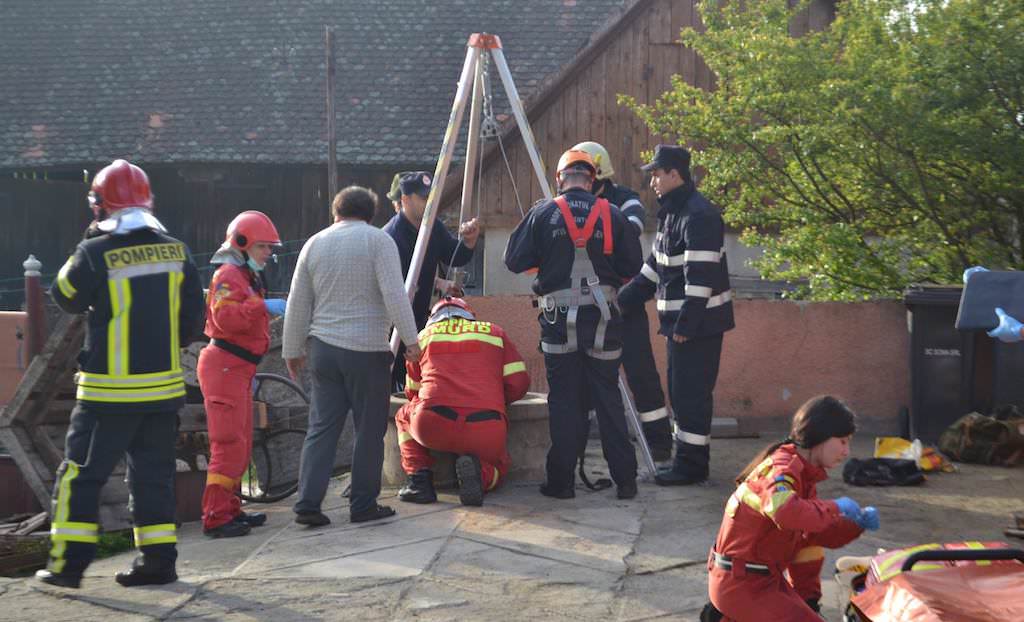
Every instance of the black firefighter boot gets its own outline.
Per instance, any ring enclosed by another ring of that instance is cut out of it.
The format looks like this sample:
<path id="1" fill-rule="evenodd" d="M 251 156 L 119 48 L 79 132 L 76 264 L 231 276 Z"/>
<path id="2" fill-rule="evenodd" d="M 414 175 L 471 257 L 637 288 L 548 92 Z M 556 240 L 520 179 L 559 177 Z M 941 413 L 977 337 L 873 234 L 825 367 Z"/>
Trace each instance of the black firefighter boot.
<path id="1" fill-rule="evenodd" d="M 45 568 L 44 570 L 39 570 L 35 573 L 35 577 L 40 581 L 47 584 L 56 586 L 76 589 L 80 587 L 82 575 L 78 573 L 62 572 L 54 572 Z"/>
<path id="2" fill-rule="evenodd" d="M 655 477 L 656 484 L 663 486 L 678 486 L 698 484 L 708 480 L 709 446 L 705 445 L 693 445 L 677 441 L 675 458 L 671 467 L 659 469 Z"/>
<path id="3" fill-rule="evenodd" d="M 651 451 L 652 457 L 655 462 L 663 462 L 672 459 L 672 448 L 673 440 L 671 426 L 668 416 L 652 421 L 642 422 L 642 427 L 644 436 Z"/>
<path id="4" fill-rule="evenodd" d="M 422 504 L 427 504 L 437 502 L 437 495 L 434 487 L 432 470 L 427 469 L 421 469 L 407 476 L 407 482 L 405 486 L 401 488 L 398 494 L 400 500 L 406 502 Z"/>
<path id="5" fill-rule="evenodd" d="M 178 579 L 174 563 L 144 554 L 139 556 L 134 560 L 131 568 L 126 571 L 118 572 L 115 576 L 115 581 L 125 587 L 131 587 L 147 585 L 160 585 L 174 582 Z"/>
<path id="6" fill-rule="evenodd" d="M 482 478 L 480 461 L 475 455 L 463 455 L 457 458 L 455 465 L 459 489 L 460 504 L 468 506 L 481 506 L 483 502 L 484 490 Z"/>

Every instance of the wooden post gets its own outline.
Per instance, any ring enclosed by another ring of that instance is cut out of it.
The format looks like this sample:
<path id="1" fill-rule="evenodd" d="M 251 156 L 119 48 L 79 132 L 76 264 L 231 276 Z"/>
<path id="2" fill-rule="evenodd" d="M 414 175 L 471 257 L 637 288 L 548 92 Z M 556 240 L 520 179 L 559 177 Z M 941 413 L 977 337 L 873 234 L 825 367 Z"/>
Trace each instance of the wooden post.
<path id="1" fill-rule="evenodd" d="M 28 259 L 23 262 L 27 320 L 28 327 L 27 336 L 26 359 L 24 363 L 26 367 L 36 355 L 42 352 L 46 340 L 47 324 L 40 281 L 42 264 L 33 255 L 29 255 Z"/>
<path id="2" fill-rule="evenodd" d="M 333 29 L 325 25 L 326 64 L 327 68 L 326 85 L 326 102 L 328 157 L 328 205 L 329 215 L 328 222 L 333 222 L 333 217 L 330 213 L 330 206 L 338 190 L 337 171 L 337 151 L 335 97 L 335 62 Z"/>

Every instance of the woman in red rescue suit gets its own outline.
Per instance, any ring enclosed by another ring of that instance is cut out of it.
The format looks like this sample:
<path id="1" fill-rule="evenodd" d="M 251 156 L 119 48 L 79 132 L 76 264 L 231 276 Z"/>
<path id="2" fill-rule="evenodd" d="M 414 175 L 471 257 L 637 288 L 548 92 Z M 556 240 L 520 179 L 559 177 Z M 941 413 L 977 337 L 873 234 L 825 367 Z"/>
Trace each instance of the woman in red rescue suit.
<path id="1" fill-rule="evenodd" d="M 816 484 L 827 478 L 827 470 L 840 464 L 849 454 L 849 443 L 855 428 L 854 414 L 845 403 L 832 396 L 818 396 L 804 403 L 794 415 L 789 438 L 762 451 L 736 478 L 738 487 L 727 503 L 722 524 L 708 563 L 710 603 L 705 607 L 700 620 L 707 622 L 722 620 L 741 622 L 773 620 L 819 621 L 820 575 L 824 559 L 824 548 L 839 548 L 858 538 L 864 529 L 873 530 L 879 527 L 878 512 L 872 507 L 860 508 L 856 502 L 846 497 L 825 501 L 817 498 Z"/>
<path id="2" fill-rule="evenodd" d="M 268 216 L 258 211 L 244 211 L 228 224 L 226 240 L 210 261 L 219 265 L 211 282 L 207 299 L 206 334 L 211 338 L 210 345 L 201 351 L 198 363 L 198 375 L 207 415 L 211 455 L 203 501 L 203 532 L 210 537 L 233 537 L 248 534 L 251 527 L 265 524 L 266 514 L 243 512 L 237 495 L 243 474 L 250 460 L 252 429 L 252 383 L 258 363 L 269 348 L 269 315 L 284 315 L 286 303 L 280 299 L 265 299 L 266 290 L 260 274 L 272 252 L 272 247 L 280 244 L 278 232 Z"/>

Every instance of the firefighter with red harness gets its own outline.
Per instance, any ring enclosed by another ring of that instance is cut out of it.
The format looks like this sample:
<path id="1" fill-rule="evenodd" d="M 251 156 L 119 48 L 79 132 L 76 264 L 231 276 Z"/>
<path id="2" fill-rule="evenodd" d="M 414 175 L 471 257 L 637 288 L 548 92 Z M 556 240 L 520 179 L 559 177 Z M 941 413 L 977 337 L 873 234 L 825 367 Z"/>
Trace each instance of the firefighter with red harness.
<path id="1" fill-rule="evenodd" d="M 821 573 L 825 548 L 840 548 L 858 538 L 864 530 L 879 529 L 879 513 L 872 507 L 862 508 L 848 497 L 820 501 L 815 485 L 827 478 L 827 470 L 840 464 L 849 455 L 849 442 L 855 430 L 855 416 L 846 404 L 832 396 L 818 396 L 804 403 L 794 416 L 789 437 L 763 450 L 736 478 L 738 486 L 726 505 L 724 518 L 708 563 L 710 601 L 701 614 L 701 622 L 779 620 L 820 622 Z"/>
<path id="2" fill-rule="evenodd" d="M 636 496 L 636 455 L 629 438 L 618 381 L 618 371 L 622 349 L 621 318 L 616 301 L 617 286 L 640 270 L 642 259 L 639 239 L 620 210 L 590 193 L 597 169 L 591 156 L 583 150 L 569 150 L 560 157 L 556 173 L 561 196 L 537 204 L 511 234 L 504 256 L 505 265 L 516 274 L 536 267 L 538 271 L 532 287 L 538 298 L 541 341 L 549 387 L 548 403 L 551 443 L 546 462 L 547 479 L 540 493 L 563 500 L 575 496 L 574 468 L 587 421 L 587 403 L 596 410 L 603 451 L 620 498 L 627 499 Z"/>
<path id="3" fill-rule="evenodd" d="M 258 211 L 246 211 L 233 218 L 227 229 L 226 240 L 212 258 L 210 263 L 220 265 L 213 276 L 207 298 L 206 333 L 211 343 L 200 354 L 197 371 L 206 409 L 211 453 L 203 502 L 203 532 L 210 537 L 233 537 L 248 534 L 251 527 L 265 524 L 266 514 L 243 512 L 238 494 L 242 476 L 250 461 L 252 434 L 252 384 L 257 366 L 269 348 L 269 320 L 271 315 L 283 315 L 286 305 L 283 299 L 265 299 L 266 290 L 261 273 L 275 246 L 280 245 L 278 232 L 268 216 Z"/>
<path id="4" fill-rule="evenodd" d="M 455 464 L 461 504 L 480 506 L 485 493 L 494 490 L 504 479 L 511 463 L 506 446 L 508 424 L 505 407 L 524 396 L 530 383 L 525 364 L 513 343 L 498 325 L 478 320 L 469 305 L 460 298 L 444 297 L 434 306 L 426 326 L 419 334 L 419 344 L 422 354 L 418 362 L 407 362 L 406 394 L 410 401 L 395 414 L 403 468 L 408 475 L 408 482 L 399 492 L 400 500 L 416 503 L 432 503 L 437 500 L 431 468 L 434 463 L 428 449 L 460 454 Z"/>

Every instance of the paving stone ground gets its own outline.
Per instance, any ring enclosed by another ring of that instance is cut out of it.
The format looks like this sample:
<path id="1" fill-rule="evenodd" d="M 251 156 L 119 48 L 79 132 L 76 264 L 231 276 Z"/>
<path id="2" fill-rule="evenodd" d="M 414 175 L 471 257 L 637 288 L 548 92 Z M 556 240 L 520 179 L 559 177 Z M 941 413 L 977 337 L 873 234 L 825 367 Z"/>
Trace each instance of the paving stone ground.
<path id="1" fill-rule="evenodd" d="M 222 620 L 226 621 L 371 620 L 695 620 L 706 599 L 706 556 L 718 528 L 725 500 L 732 491 L 731 477 L 767 440 L 737 439 L 714 442 L 712 483 L 702 487 L 662 488 L 642 483 L 637 500 L 618 501 L 613 489 L 592 493 L 580 487 L 574 500 L 555 500 L 540 496 L 535 483 L 511 485 L 487 497 L 483 508 L 463 508 L 453 494 L 442 494 L 439 503 L 425 506 L 400 503 L 388 489 L 380 500 L 397 508 L 399 516 L 376 524 L 348 524 L 342 481 L 334 481 L 324 509 L 334 522 L 326 528 L 312 529 L 293 524 L 288 500 L 264 508 L 271 518 L 246 538 L 207 540 L 196 522 L 184 525 L 180 532 L 179 582 L 168 586 L 126 589 L 115 584 L 111 575 L 130 564 L 131 553 L 95 562 L 79 590 L 54 589 L 27 578 L 0 579 L 0 621 L 135 620 Z M 879 508 L 883 527 L 842 550 L 830 552 L 823 575 L 825 616 L 840 621 L 839 592 L 831 577 L 832 562 L 840 555 L 867 555 L 876 550 L 933 541 L 1001 538 L 1013 511 L 1024 511 L 1024 470 L 962 465 L 960 473 L 932 475 L 924 486 L 913 488 L 853 488 L 842 483 L 838 472 L 819 488 L 822 497 L 848 496 Z M 603 469 L 599 447 L 591 447 L 589 465 L 594 473 Z M 855 455 L 870 455 L 871 437 L 855 440 Z"/>

